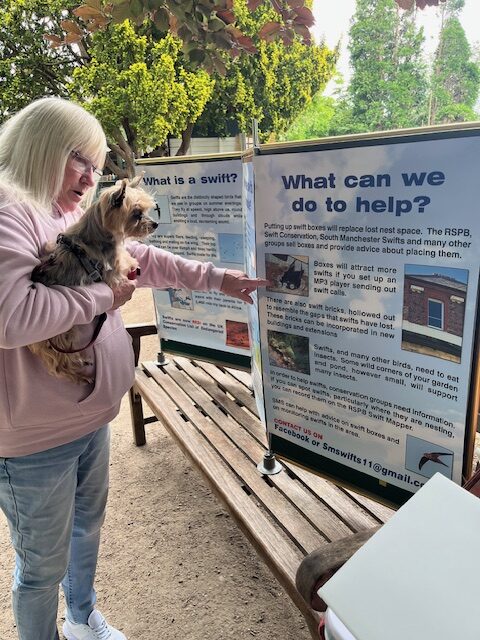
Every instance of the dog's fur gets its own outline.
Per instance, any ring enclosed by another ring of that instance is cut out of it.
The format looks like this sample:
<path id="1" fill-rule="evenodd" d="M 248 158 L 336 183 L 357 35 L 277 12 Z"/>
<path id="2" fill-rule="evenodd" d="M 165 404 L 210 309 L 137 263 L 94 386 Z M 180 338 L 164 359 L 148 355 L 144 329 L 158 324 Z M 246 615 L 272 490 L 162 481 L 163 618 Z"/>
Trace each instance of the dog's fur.
<path id="1" fill-rule="evenodd" d="M 80 220 L 60 235 L 66 239 L 45 245 L 40 264 L 32 272 L 32 281 L 48 285 L 83 286 L 102 281 L 112 287 L 118 286 L 138 266 L 137 261 L 125 250 L 124 243 L 127 238 L 140 239 L 153 232 L 157 225 L 146 213 L 155 205 L 153 198 L 137 186 L 141 177 L 130 182 L 126 179 L 102 191 L 99 197 L 86 211 Z M 78 383 L 93 382 L 82 371 L 86 365 L 84 353 L 71 351 L 83 347 L 78 342 L 78 329 L 74 326 L 69 331 L 44 341 L 29 345 L 29 349 L 42 360 L 51 375 Z M 72 243 L 76 251 L 87 256 L 87 264 L 95 265 L 101 277 L 92 275 L 68 244 Z M 54 347 L 70 352 L 63 353 Z"/>

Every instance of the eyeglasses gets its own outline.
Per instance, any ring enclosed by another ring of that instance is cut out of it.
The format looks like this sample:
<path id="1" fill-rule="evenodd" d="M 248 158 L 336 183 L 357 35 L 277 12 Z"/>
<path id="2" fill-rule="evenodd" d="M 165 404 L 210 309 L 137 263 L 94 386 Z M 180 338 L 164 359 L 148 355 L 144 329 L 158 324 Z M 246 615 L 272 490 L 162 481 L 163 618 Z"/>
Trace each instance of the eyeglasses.
<path id="1" fill-rule="evenodd" d="M 85 175 L 90 173 L 91 170 L 93 173 L 100 177 L 103 175 L 103 172 L 94 165 L 85 157 L 77 151 L 71 151 L 72 162 L 71 165 L 74 170 Z"/>

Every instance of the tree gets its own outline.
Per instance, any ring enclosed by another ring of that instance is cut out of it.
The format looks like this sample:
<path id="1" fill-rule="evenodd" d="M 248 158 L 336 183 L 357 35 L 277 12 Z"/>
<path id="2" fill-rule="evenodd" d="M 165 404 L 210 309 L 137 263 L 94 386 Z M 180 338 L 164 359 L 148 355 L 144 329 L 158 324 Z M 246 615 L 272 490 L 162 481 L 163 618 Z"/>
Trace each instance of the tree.
<path id="1" fill-rule="evenodd" d="M 272 22 L 272 10 L 260 7 L 252 15 L 249 11 L 245 0 L 237 0 L 234 7 L 240 30 L 253 38 L 257 52 L 233 61 L 225 59 L 225 74 L 215 74 L 215 91 L 195 129 L 201 135 L 225 136 L 232 131 L 250 132 L 253 117 L 258 121 L 261 140 L 281 134 L 318 91 L 323 88 L 333 73 L 337 54 L 323 45 L 306 46 L 298 39 L 287 46 L 279 40 L 268 42 L 261 39 L 256 34 L 262 31 L 264 25 Z"/>
<path id="2" fill-rule="evenodd" d="M 357 0 L 357 7 L 350 31 L 349 51 L 353 75 L 345 96 L 339 103 L 337 111 L 332 121 L 332 133 L 365 132 L 423 125 L 426 118 L 426 68 L 422 58 L 423 32 L 416 29 L 413 18 L 413 11 L 401 11 L 392 0 Z"/>
<path id="3" fill-rule="evenodd" d="M 186 71 L 179 62 L 181 42 L 170 34 L 156 43 L 151 36 L 138 34 L 129 20 L 117 25 L 111 24 L 107 29 L 93 34 L 89 52 L 90 60 L 87 65 L 77 67 L 73 73 L 73 79 L 68 88 L 71 96 L 99 119 L 106 133 L 109 144 L 117 159 L 123 160 L 124 167 L 110 157 L 106 165 L 118 176 L 134 175 L 134 158 L 143 156 L 146 151 L 162 144 L 169 135 L 180 135 L 187 126 L 198 118 L 211 95 L 214 82 L 204 70 Z"/>
<path id="4" fill-rule="evenodd" d="M 225 73 L 229 54 L 234 59 L 242 50 L 251 53 L 258 51 L 249 35 L 244 35 L 235 24 L 235 16 L 233 12 L 233 0 L 210 0 L 177 2 L 173 0 L 149 0 L 145 3 L 138 0 L 113 0 L 110 4 L 99 0 L 85 0 L 85 4 L 75 9 L 72 13 L 85 23 L 87 33 L 95 40 L 96 35 L 112 28 L 126 16 L 132 16 L 137 29 L 142 31 L 146 36 L 162 37 L 168 30 L 178 35 L 182 43 L 183 62 L 191 71 L 195 66 L 207 69 L 219 77 Z M 296 40 L 294 51 L 283 63 L 277 56 L 275 66 L 281 80 L 288 72 L 281 74 L 289 65 L 297 73 L 299 87 L 308 65 L 300 65 L 298 39 L 310 43 L 309 26 L 314 22 L 310 9 L 303 7 L 303 0 L 289 0 L 285 3 L 277 0 L 272 0 L 273 9 L 270 13 L 270 20 L 263 23 L 260 33 L 261 38 L 271 41 L 278 37 L 285 46 Z M 274 110 L 275 69 L 265 67 L 265 72 L 269 77 L 271 107 L 264 111 L 255 104 L 250 86 L 250 77 L 246 81 L 238 69 L 232 73 L 235 91 L 228 94 L 233 96 L 237 118 L 246 130 L 246 123 L 250 124 L 252 117 L 261 118 L 269 129 L 283 127 L 292 117 L 288 110 L 297 108 L 305 95 L 310 98 L 311 84 L 315 90 L 315 80 L 310 80 L 289 102 L 285 97 L 283 87 L 276 93 L 278 109 Z M 64 21 L 66 36 L 62 38 L 52 33 L 50 40 L 53 46 L 59 48 L 72 43 L 82 44 L 84 33 L 79 32 L 77 23 Z M 182 133 L 182 151 L 188 146 L 192 128 L 198 114 L 193 108 L 190 119 Z M 262 0 L 247 0 L 247 4 L 243 1 L 243 10 L 248 14 L 246 7 L 253 11 Z M 310 64 L 319 62 L 317 52 L 313 47 L 311 56 L 307 55 Z M 267 67 L 274 59 L 260 55 Z M 85 78 L 85 73 L 76 72 L 75 79 Z M 310 79 L 314 75 L 309 71 Z M 91 84 L 90 93 L 94 90 Z"/>
<path id="5" fill-rule="evenodd" d="M 480 85 L 480 75 L 478 63 L 473 60 L 473 53 L 459 19 L 459 15 L 464 6 L 464 0 L 449 0 L 442 8 L 442 17 L 439 43 L 435 53 L 431 84 L 431 94 L 428 120 L 429 124 L 466 121 L 477 119 L 474 108 L 478 96 Z"/>
<path id="6" fill-rule="evenodd" d="M 209 71 L 221 69 L 221 59 L 218 54 L 220 49 L 227 51 L 235 58 L 241 51 L 256 52 L 251 39 L 236 27 L 236 16 L 233 10 L 234 0 L 165 0 L 86 0 L 74 10 L 74 14 L 84 20 L 86 32 L 93 32 L 111 23 L 119 23 L 128 18 L 140 26 L 147 18 L 162 31 L 169 30 L 183 41 L 183 53 L 191 63 L 201 65 Z M 248 10 L 253 11 L 261 4 L 271 7 L 279 17 L 263 27 L 258 36 L 269 40 L 275 38 L 280 39 L 286 44 L 293 42 L 295 36 L 300 36 L 305 44 L 311 44 L 311 36 L 308 28 L 313 25 L 313 15 L 303 0 L 247 0 Z M 407 10 L 429 6 L 437 6 L 447 0 L 395 0 L 399 7 Z M 80 40 L 81 36 L 75 27 L 72 31 L 68 25 L 64 25 L 66 36 L 52 40 L 53 46 Z"/>
<path id="7" fill-rule="evenodd" d="M 74 51 L 70 46 L 52 50 L 44 36 L 52 32 L 62 33 L 61 22 L 67 18 L 68 9 L 75 7 L 76 1 L 60 0 L 3 0 L 0 9 L 0 122 L 13 113 L 24 107 L 34 99 L 44 96 L 52 95 L 67 97 L 67 79 L 71 74 L 75 65 L 79 64 L 81 54 L 78 49 Z"/>
<path id="8" fill-rule="evenodd" d="M 35 99 L 49 94 L 77 100 L 98 117 L 105 129 L 112 152 L 106 164 L 109 168 L 120 176 L 133 174 L 133 160 L 150 148 L 160 146 L 170 134 L 179 135 L 198 118 L 212 92 L 213 80 L 202 70 L 187 71 L 182 65 L 179 40 L 170 35 L 156 43 L 150 35 L 142 35 L 128 22 L 110 26 L 77 42 L 51 48 L 46 38 L 60 38 L 52 32 L 62 33 L 67 21 L 70 30 L 77 28 L 79 35 L 84 31 L 69 18 L 65 6 L 75 7 L 76 2 L 65 5 L 65 0 L 5 0 L 0 9 L 0 106 L 0 119 L 4 119 Z"/>
<path id="9" fill-rule="evenodd" d="M 233 57 L 237 57 L 242 51 L 255 52 L 255 48 L 251 39 L 238 29 L 233 8 L 234 0 L 203 0 L 199 2 L 192 0 L 112 0 L 108 2 L 101 0 L 85 0 L 84 4 L 76 8 L 73 13 L 84 21 L 86 31 L 91 33 L 127 19 L 139 26 L 148 20 L 161 31 L 169 31 L 180 38 L 183 44 L 183 52 L 187 60 L 192 64 L 201 65 L 209 71 L 221 71 L 223 66 L 220 51 L 226 51 Z M 311 38 L 308 27 L 313 24 L 313 17 L 310 9 L 306 8 L 303 0 L 269 0 L 269 4 L 277 15 L 278 20 L 273 20 L 263 27 L 260 37 L 268 39 L 279 38 L 286 44 L 293 42 L 295 36 L 302 38 L 306 44 L 310 44 Z M 66 36 L 53 42 L 54 46 L 80 40 L 82 35 L 65 25 Z M 249 10 L 254 11 L 265 0 L 247 0 Z"/>
<path id="10" fill-rule="evenodd" d="M 415 23 L 415 12 L 411 10 L 397 12 L 397 18 L 393 59 L 393 74 L 390 84 L 390 95 L 386 105 L 390 118 L 387 128 L 407 128 L 425 125 L 427 120 L 427 104 L 428 96 L 427 67 L 424 60 L 423 51 L 424 38 L 423 29 L 418 29 Z"/>
<path id="11" fill-rule="evenodd" d="M 289 141 L 304 140 L 325 137 L 329 135 L 331 121 L 335 113 L 336 106 L 334 97 L 324 96 L 319 92 L 314 96 L 312 100 L 291 124 L 283 135 L 279 136 L 281 140 Z"/>

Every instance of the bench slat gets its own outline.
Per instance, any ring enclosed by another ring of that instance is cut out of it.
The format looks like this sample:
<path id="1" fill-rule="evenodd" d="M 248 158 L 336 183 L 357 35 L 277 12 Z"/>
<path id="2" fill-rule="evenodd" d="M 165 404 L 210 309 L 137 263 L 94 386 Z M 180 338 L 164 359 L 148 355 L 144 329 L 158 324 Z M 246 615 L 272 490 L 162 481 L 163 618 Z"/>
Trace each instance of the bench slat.
<path id="1" fill-rule="evenodd" d="M 204 394 L 207 403 L 211 396 L 224 407 L 227 413 L 238 421 L 237 428 L 227 429 L 229 422 L 225 419 L 225 415 L 220 414 L 216 420 L 218 427 L 224 431 L 237 445 L 240 449 L 246 453 L 255 464 L 262 459 L 266 442 L 265 431 L 260 422 L 257 418 L 247 413 L 217 387 L 212 384 L 211 380 L 201 367 L 195 367 L 188 362 L 182 361 L 181 365 L 183 370 L 200 386 L 209 392 Z M 330 504 L 325 505 L 316 498 L 310 491 L 306 483 L 296 482 L 290 477 L 283 474 L 271 476 L 269 481 L 279 489 L 317 530 L 330 541 L 346 536 L 352 532 L 352 528 L 345 524 L 330 511 Z M 367 519 L 360 507 L 348 499 L 348 506 L 351 511 L 355 510 L 360 513 L 352 518 L 359 528 L 366 528 L 378 524 L 372 519 Z M 263 445 L 256 444 L 250 433 L 250 428 L 255 420 L 259 430 L 262 434 Z M 207 405 L 202 405 L 209 415 L 213 416 Z M 347 502 L 346 497 L 339 493 L 340 501 Z"/>
<path id="2" fill-rule="evenodd" d="M 344 489 L 345 493 L 346 493 L 353 499 L 363 506 L 377 518 L 379 522 L 384 523 L 396 512 L 389 507 L 375 501 L 367 497 L 348 489 Z"/>
<path id="3" fill-rule="evenodd" d="M 295 507 L 278 492 L 273 490 L 258 472 L 254 463 L 246 457 L 244 448 L 237 448 L 232 440 L 227 437 L 223 430 L 218 428 L 218 423 L 223 423 L 223 427 L 227 426 L 233 437 L 241 431 L 240 425 L 231 418 L 226 417 L 200 390 L 195 388 L 184 374 L 170 364 L 163 368 L 165 373 L 159 372 L 157 367 L 147 364 L 143 366 L 157 380 L 165 392 L 194 426 L 208 441 L 215 449 L 222 459 L 257 498 L 282 529 L 288 533 L 294 543 L 299 546 L 303 553 L 311 551 L 325 543 L 325 539 L 306 521 L 302 519 Z M 200 412 L 198 407 L 202 407 L 208 411 L 208 418 Z M 256 445 L 255 450 L 260 455 L 262 450 Z M 250 441 L 246 446 L 248 457 Z"/>
<path id="4" fill-rule="evenodd" d="M 289 473 L 300 480 L 315 495 L 315 501 L 319 499 L 343 521 L 350 528 L 345 530 L 339 526 L 337 533 L 322 531 L 330 540 L 347 535 L 350 531 L 357 532 L 383 523 L 393 514 L 392 510 L 382 506 L 378 510 L 376 503 L 359 495 L 359 501 L 352 499 L 356 494 L 347 493 L 324 479 L 295 465 L 282 460 L 285 467 L 289 469 Z M 216 388 L 209 379 L 204 377 L 204 373 L 214 374 L 213 379 L 219 384 L 221 388 L 228 389 L 229 393 L 237 397 L 237 386 L 223 373 L 211 365 L 205 366 L 195 366 L 187 358 L 175 358 L 175 362 L 211 395 L 221 402 L 226 411 L 242 424 L 263 446 L 267 446 L 266 440 L 265 429 L 258 418 L 256 410 L 253 417 L 234 401 L 223 394 L 214 392 Z M 245 402 L 243 389 L 241 396 Z"/>
<path id="5" fill-rule="evenodd" d="M 258 418 L 258 414 L 255 403 L 254 410 L 246 406 L 245 402 L 238 402 L 236 391 L 238 383 L 228 379 L 227 375 L 219 371 L 217 375 L 213 376 L 201 366 L 195 366 L 198 361 L 192 362 L 183 358 L 176 358 L 175 361 L 180 368 L 187 372 L 189 376 L 205 389 L 207 393 L 211 394 L 218 390 L 222 393 L 216 397 L 227 413 L 235 417 L 254 438 L 265 448 L 267 447 L 267 439 L 265 429 Z M 242 400 L 245 401 L 244 390 L 241 386 L 239 390 Z M 253 391 L 248 391 L 249 398 L 253 400 Z M 227 390 L 229 395 L 224 391 Z"/>
<path id="6" fill-rule="evenodd" d="M 335 517 L 328 508 L 312 496 L 308 489 L 300 483 L 293 480 L 285 472 L 269 477 L 269 482 L 273 485 L 287 498 L 294 508 L 300 512 L 297 516 L 304 518 L 315 527 L 319 533 L 330 541 L 348 535 L 352 531 Z M 263 458 L 265 448 L 258 443 L 243 426 L 243 424 L 230 420 L 226 420 L 225 415 L 208 409 L 208 405 L 203 405 L 210 415 L 216 422 L 217 428 L 222 430 L 250 460 L 256 475 L 259 475 L 255 465 Z M 234 404 L 229 398 L 225 398 L 220 389 L 214 389 L 208 384 L 209 394 L 204 394 L 205 401 L 212 397 L 224 405 L 232 416 L 234 412 L 230 412 L 230 405 L 233 405 L 244 421 L 248 415 Z M 192 375 L 197 383 L 202 386 L 205 381 L 205 373 L 193 367 Z M 285 527 L 289 527 L 288 523 L 279 523 Z M 172 371 L 169 375 L 175 375 Z M 179 378 L 178 383 L 182 386 Z"/>
<path id="7" fill-rule="evenodd" d="M 295 587 L 295 574 L 303 555 L 286 540 L 242 488 L 237 479 L 226 465 L 221 464 L 217 455 L 205 439 L 190 422 L 183 420 L 176 405 L 157 383 L 146 375 L 141 369 L 136 369 L 135 387 L 155 414 L 162 417 L 163 424 L 179 445 L 182 451 L 195 463 L 205 476 L 211 488 L 232 514 L 246 536 L 277 578 L 292 600 L 304 616 L 313 637 L 319 620 L 319 614 L 310 609 Z"/>
<path id="8" fill-rule="evenodd" d="M 292 469 L 294 474 L 307 484 L 312 491 L 319 499 L 323 501 L 344 521 L 356 532 L 385 523 L 394 512 L 386 507 L 382 507 L 382 512 L 363 507 L 370 504 L 354 499 L 358 494 L 344 491 L 327 480 L 295 465 Z M 382 517 L 378 517 L 381 512 Z"/>
<path id="9" fill-rule="evenodd" d="M 252 391 L 251 374 L 248 372 L 237 369 L 233 369 L 225 366 L 225 372 L 226 372 L 244 384 L 248 391 Z"/>
<path id="10" fill-rule="evenodd" d="M 213 364 L 198 360 L 195 360 L 195 364 L 206 371 L 210 376 L 218 382 L 218 384 L 226 390 L 252 412 L 253 414 L 258 415 L 255 400 L 251 391 L 241 385 L 225 372 L 221 370 Z"/>

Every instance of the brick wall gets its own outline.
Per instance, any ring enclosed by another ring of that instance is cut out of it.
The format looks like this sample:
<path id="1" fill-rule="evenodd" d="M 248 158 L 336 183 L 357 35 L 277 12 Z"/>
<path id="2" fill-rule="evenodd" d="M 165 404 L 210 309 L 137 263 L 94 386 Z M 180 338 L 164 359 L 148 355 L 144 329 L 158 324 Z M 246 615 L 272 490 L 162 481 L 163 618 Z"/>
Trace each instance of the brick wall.
<path id="1" fill-rule="evenodd" d="M 455 289 L 441 285 L 437 285 L 407 276 L 405 278 L 404 293 L 403 319 L 413 323 L 428 326 L 428 300 L 433 299 L 443 303 L 443 311 L 444 315 L 443 322 L 443 330 L 457 336 L 462 336 L 465 310 L 465 294 Z"/>

